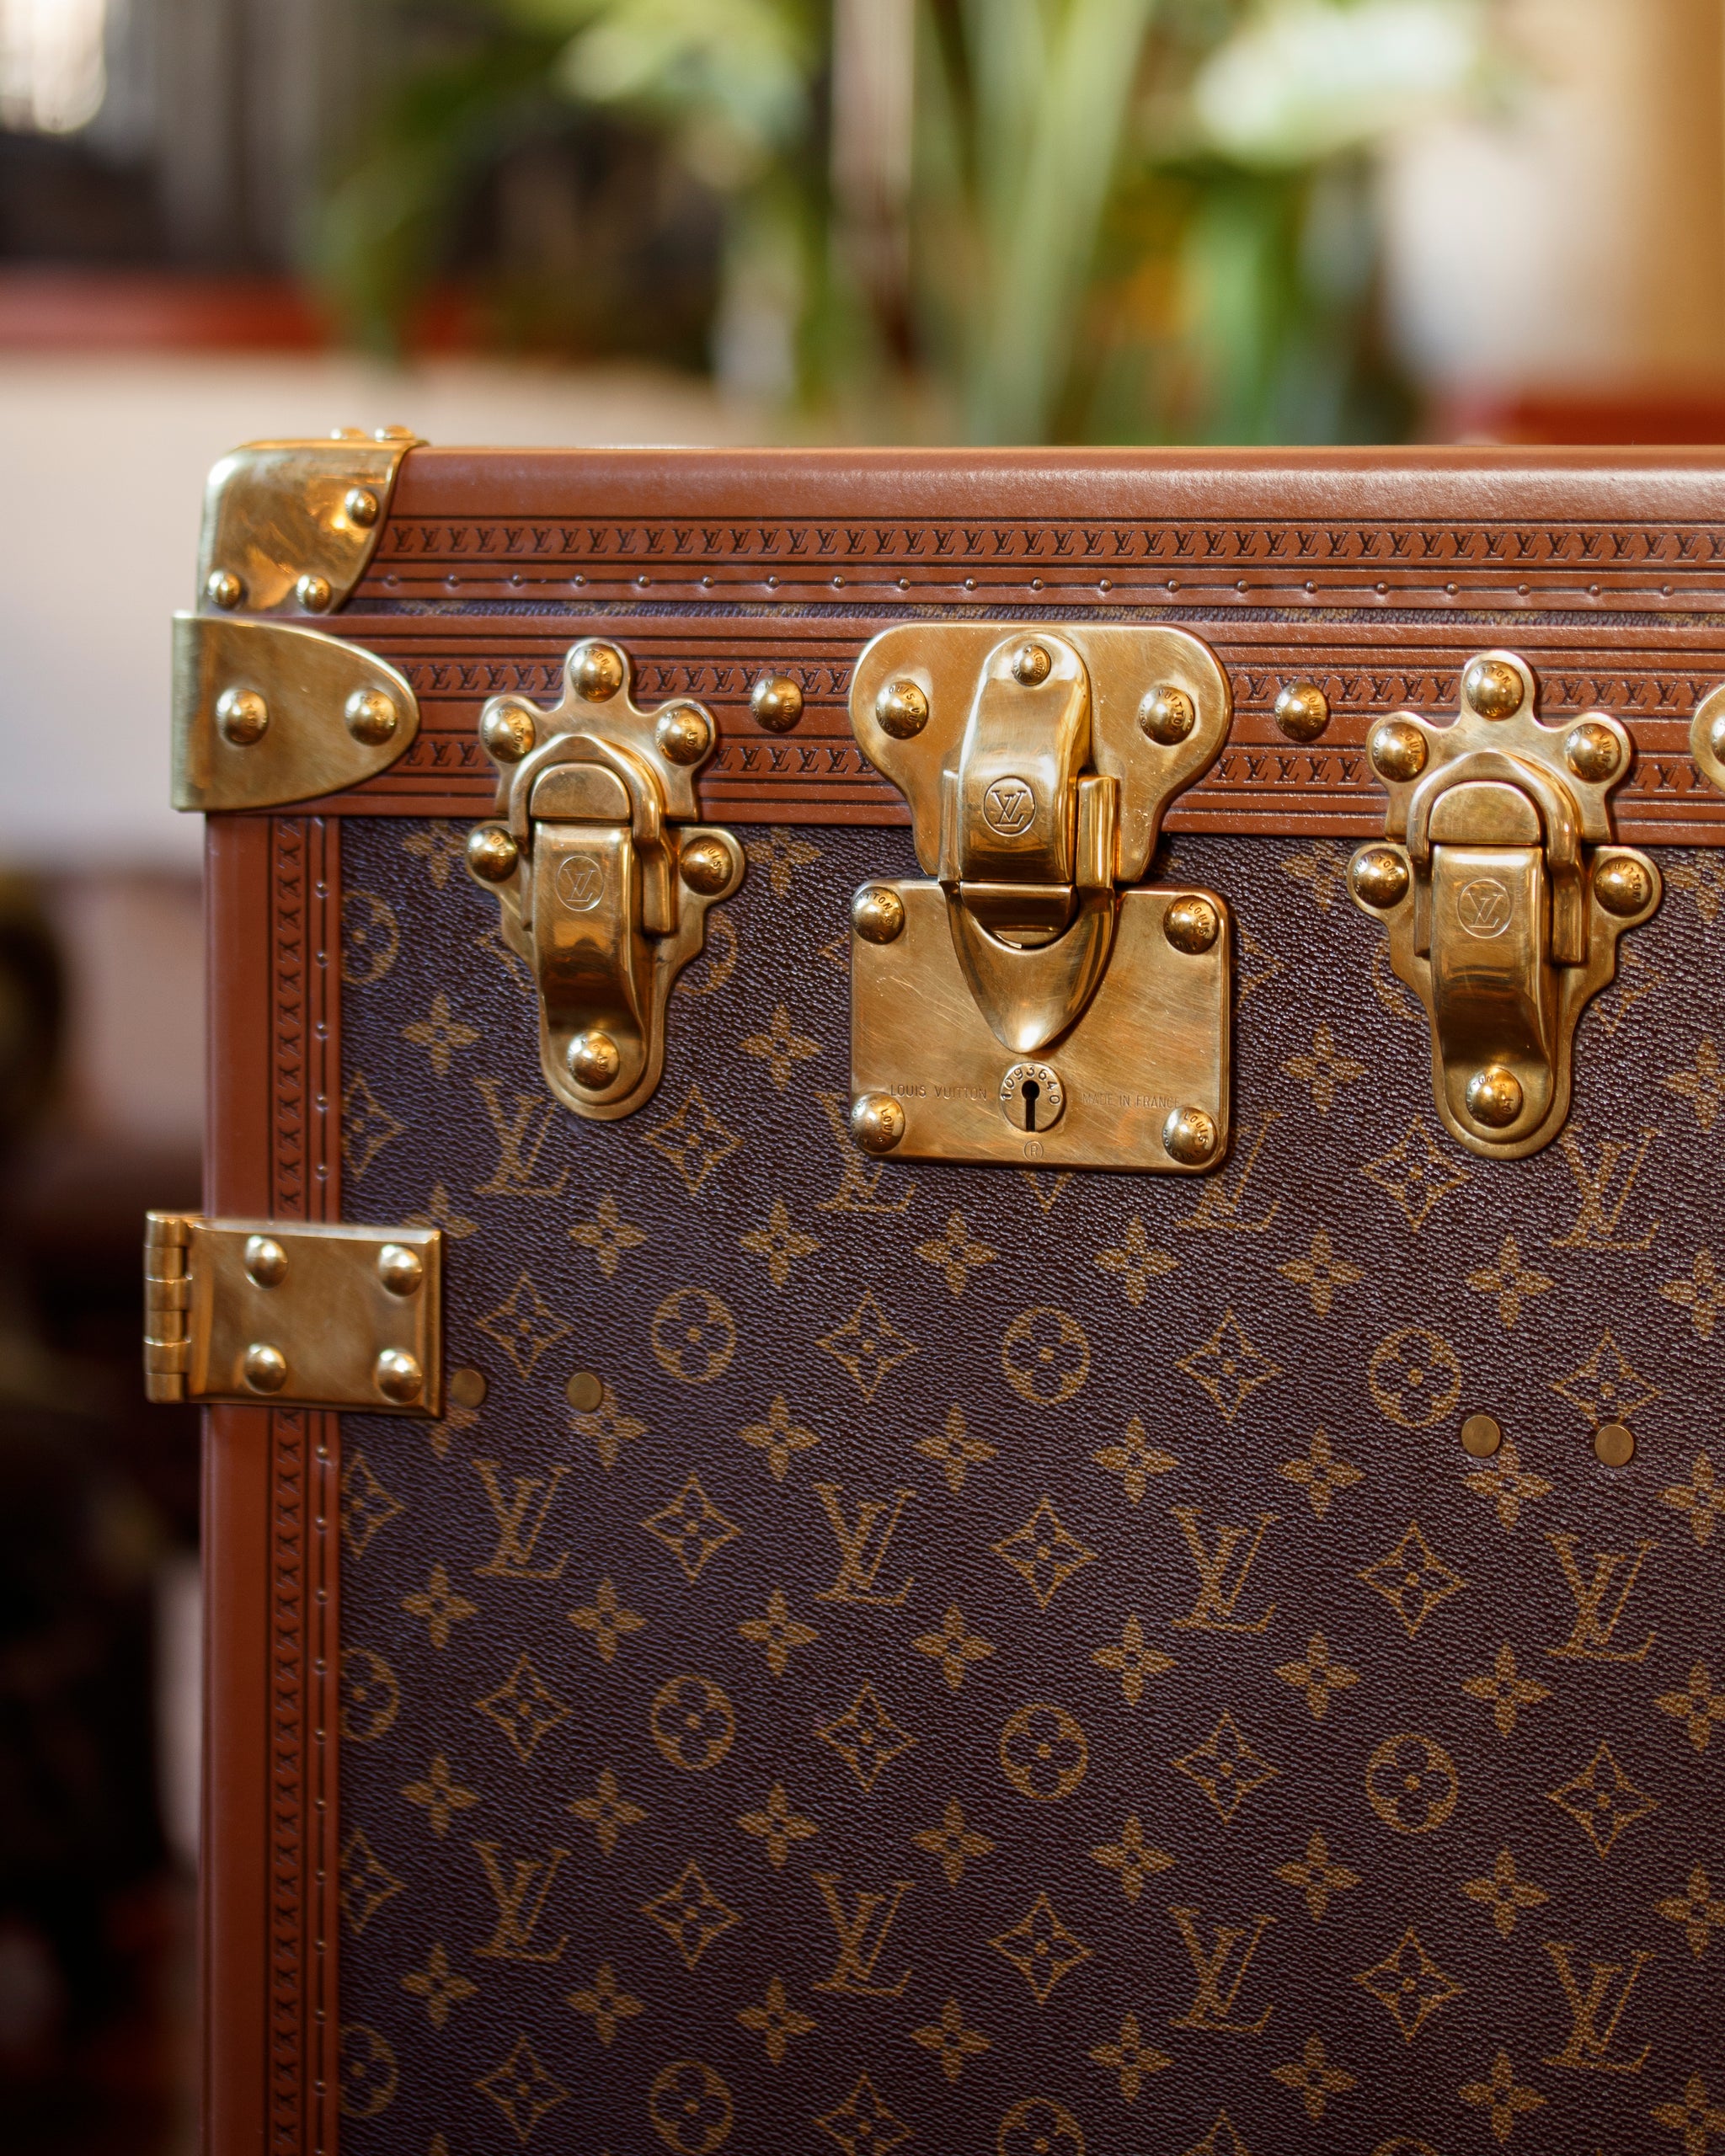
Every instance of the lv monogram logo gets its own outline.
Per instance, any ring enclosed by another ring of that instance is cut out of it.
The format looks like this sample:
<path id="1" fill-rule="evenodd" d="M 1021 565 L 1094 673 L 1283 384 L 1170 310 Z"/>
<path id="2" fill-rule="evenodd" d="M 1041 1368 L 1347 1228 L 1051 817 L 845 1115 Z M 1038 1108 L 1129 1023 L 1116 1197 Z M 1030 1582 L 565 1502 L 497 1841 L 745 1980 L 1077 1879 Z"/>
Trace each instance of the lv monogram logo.
<path id="1" fill-rule="evenodd" d="M 1250 1926 L 1223 1925 L 1211 1927 L 1213 1942 L 1207 1949 L 1199 1930 L 1202 1911 L 1194 1908 L 1171 1908 L 1169 1913 L 1180 1931 L 1198 1979 L 1198 1989 L 1185 2015 L 1170 2021 L 1172 2028 L 1258 2034 L 1264 2029 L 1274 2009 L 1268 2005 L 1255 2021 L 1234 2020 L 1236 2004 L 1249 1967 L 1263 1934 L 1274 1919 L 1263 1915 L 1252 1919 Z"/>
<path id="2" fill-rule="evenodd" d="M 1546 1538 L 1555 1549 L 1578 1610 L 1571 1634 L 1562 1646 L 1546 1651 L 1552 1657 L 1615 1662 L 1638 1662 L 1646 1657 L 1657 1635 L 1651 1630 L 1637 1650 L 1615 1650 L 1610 1645 L 1648 1553 L 1658 1545 L 1652 1539 L 1638 1542 L 1634 1554 L 1595 1551 L 1591 1580 L 1584 1578 L 1576 1556 L 1576 1536 L 1549 1533 Z M 1607 1615 L 1604 1613 L 1614 1583 L 1627 1566 Z"/>
<path id="3" fill-rule="evenodd" d="M 827 1118 L 842 1165 L 842 1177 L 836 1193 L 817 1207 L 821 1211 L 885 1214 L 901 1214 L 906 1210 L 913 1198 L 916 1184 L 906 1182 L 899 1197 L 886 1199 L 880 1195 L 881 1180 L 886 1171 L 884 1163 L 869 1167 L 852 1138 L 848 1126 L 848 1100 L 836 1093 L 822 1091 L 817 1097 Z"/>
<path id="4" fill-rule="evenodd" d="M 838 1955 L 829 1977 L 815 1983 L 814 1988 L 827 1992 L 871 1997 L 899 1997 L 904 1991 L 913 1972 L 907 1966 L 895 1983 L 875 1983 L 875 1971 L 902 1899 L 915 1882 L 901 1880 L 894 1881 L 890 1893 L 863 1891 L 856 1895 L 853 1909 L 847 1915 L 841 1896 L 842 1874 L 815 1871 L 811 1876 L 821 1895 L 837 1938 Z"/>
<path id="5" fill-rule="evenodd" d="M 913 1487 L 900 1487 L 889 1513 L 884 1500 L 864 1499 L 858 1505 L 854 1523 L 846 1521 L 841 1502 L 842 1485 L 822 1481 L 813 1486 L 841 1553 L 841 1567 L 831 1585 L 816 1596 L 820 1600 L 886 1608 L 901 1607 L 914 1585 L 914 1577 L 906 1577 L 895 1592 L 879 1591 L 876 1585 L 890 1543 L 905 1505 L 916 1495 Z"/>
<path id="6" fill-rule="evenodd" d="M 480 1956 L 536 1963 L 552 1963 L 559 1959 L 568 1941 L 566 1934 L 551 1948 L 534 1948 L 533 1937 L 557 1872 L 569 1851 L 553 1847 L 547 1857 L 514 1859 L 512 1878 L 505 1879 L 500 1844 L 477 1841 L 472 1845 L 479 1855 L 497 1907 L 498 1922 L 489 1942 L 473 1950 Z"/>
<path id="7" fill-rule="evenodd" d="M 1573 2021 L 1565 2047 L 1545 2063 L 1586 2070 L 1621 2073 L 1640 2073 L 1649 2053 L 1650 2043 L 1632 2058 L 1612 2053 L 1618 2024 L 1642 1969 L 1656 1956 L 1650 1951 L 1637 1951 L 1630 1966 L 1589 1961 L 1586 1988 L 1577 1977 L 1573 1962 L 1573 1946 L 1548 1940 L 1544 1947 L 1557 1969 Z M 1602 2028 L 1599 2019 L 1616 1989 L 1616 2003 Z"/>
<path id="8" fill-rule="evenodd" d="M 1260 1514 L 1254 1534 L 1244 1526 L 1220 1524 L 1213 1548 L 1206 1544 L 1200 1525 L 1201 1508 L 1175 1506 L 1170 1510 L 1181 1529 L 1201 1583 L 1197 1601 L 1186 1616 L 1172 1620 L 1174 1628 L 1239 1634 L 1262 1634 L 1276 1613 L 1274 1602 L 1257 1620 L 1236 1619 L 1235 1613 L 1267 1529 L 1279 1516 Z"/>
<path id="9" fill-rule="evenodd" d="M 476 1459 L 472 1463 L 484 1485 L 499 1530 L 497 1545 L 489 1561 L 473 1568 L 476 1573 L 524 1581 L 547 1582 L 560 1577 L 570 1553 L 566 1550 L 553 1564 L 538 1568 L 532 1564 L 536 1548 L 562 1480 L 570 1470 L 562 1465 L 551 1467 L 547 1476 L 515 1476 L 512 1497 L 505 1498 L 499 1481 L 496 1460 Z"/>
<path id="10" fill-rule="evenodd" d="M 1551 1247 L 1640 1252 L 1648 1250 L 1660 1225 L 1656 1220 L 1637 1238 L 1620 1234 L 1623 1215 L 1648 1152 L 1661 1134 L 1645 1129 L 1633 1149 L 1629 1141 L 1603 1140 L 1596 1167 L 1588 1166 L 1578 1133 L 1566 1129 L 1559 1142 L 1581 1198 L 1577 1217 L 1566 1234 L 1551 1239 Z"/>
<path id="11" fill-rule="evenodd" d="M 1215 1176 L 1205 1178 L 1199 1189 L 1197 1211 L 1176 1223 L 1182 1229 L 1261 1234 L 1268 1230 L 1279 1211 L 1280 1198 L 1274 1199 L 1267 1210 L 1257 1218 L 1247 1218 L 1245 1210 L 1252 1179 L 1271 1124 L 1279 1118 L 1281 1111 L 1267 1111 L 1253 1129 L 1243 1126 L 1235 1145 L 1236 1171 L 1230 1177 Z"/>
<path id="12" fill-rule="evenodd" d="M 505 1112 L 497 1080 L 481 1075 L 473 1081 L 483 1102 L 499 1149 L 499 1162 L 490 1179 L 475 1187 L 475 1195 L 494 1194 L 547 1198 L 562 1193 L 569 1171 L 565 1167 L 552 1182 L 534 1183 L 540 1156 L 559 1112 L 557 1102 L 548 1097 L 513 1093 L 513 1109 Z"/>

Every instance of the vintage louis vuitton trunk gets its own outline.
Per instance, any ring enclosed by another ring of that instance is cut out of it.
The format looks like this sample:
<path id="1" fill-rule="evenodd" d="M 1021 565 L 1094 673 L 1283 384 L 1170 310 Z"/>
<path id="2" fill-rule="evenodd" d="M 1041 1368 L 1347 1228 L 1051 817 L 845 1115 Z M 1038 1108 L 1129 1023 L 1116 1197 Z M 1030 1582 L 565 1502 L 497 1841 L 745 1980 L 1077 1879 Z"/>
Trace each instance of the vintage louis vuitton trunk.
<path id="1" fill-rule="evenodd" d="M 213 1077 L 206 1218 L 152 1217 L 148 1382 L 209 1402 L 206 2144 L 216 2156 L 1462 2156 L 1490 2149 L 1664 2156 L 1725 2152 L 1725 1467 L 1720 1135 L 1725 1102 L 1725 456 L 1500 453 L 875 455 L 454 452 L 389 434 L 243 450 L 211 478 L 196 609 L 177 623 L 177 798 L 207 813 Z"/>

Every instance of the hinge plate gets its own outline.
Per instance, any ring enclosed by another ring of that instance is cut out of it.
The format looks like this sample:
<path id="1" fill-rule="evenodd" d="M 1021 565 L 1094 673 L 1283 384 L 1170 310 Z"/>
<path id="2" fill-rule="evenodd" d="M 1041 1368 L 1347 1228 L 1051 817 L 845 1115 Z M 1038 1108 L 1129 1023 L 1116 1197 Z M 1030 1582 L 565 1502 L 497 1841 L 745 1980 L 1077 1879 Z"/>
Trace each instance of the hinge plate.
<path id="1" fill-rule="evenodd" d="M 442 1412 L 441 1230 L 425 1228 L 210 1219 L 186 1214 L 152 1213 L 147 1216 L 145 1372 L 147 1396 L 155 1401 L 273 1405 L 435 1417 Z"/>

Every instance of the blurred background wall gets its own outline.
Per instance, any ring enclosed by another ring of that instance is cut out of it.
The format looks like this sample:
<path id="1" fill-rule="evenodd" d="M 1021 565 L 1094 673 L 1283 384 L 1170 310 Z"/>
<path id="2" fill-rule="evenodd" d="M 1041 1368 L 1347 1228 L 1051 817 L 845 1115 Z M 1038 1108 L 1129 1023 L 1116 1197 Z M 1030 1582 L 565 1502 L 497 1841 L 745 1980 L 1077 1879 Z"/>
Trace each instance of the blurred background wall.
<path id="1" fill-rule="evenodd" d="M 198 829 L 167 809 L 168 614 L 189 600 L 203 472 L 237 440 L 403 421 L 438 441 L 1044 440 L 1719 440 L 1725 420 L 1725 0 L 0 0 L 0 2145 L 35 2156 L 175 2156 L 191 2147 L 191 1870 L 195 1856 L 195 1422 L 137 1398 L 139 1214 L 147 1204 L 196 1204 L 202 1058 Z"/>

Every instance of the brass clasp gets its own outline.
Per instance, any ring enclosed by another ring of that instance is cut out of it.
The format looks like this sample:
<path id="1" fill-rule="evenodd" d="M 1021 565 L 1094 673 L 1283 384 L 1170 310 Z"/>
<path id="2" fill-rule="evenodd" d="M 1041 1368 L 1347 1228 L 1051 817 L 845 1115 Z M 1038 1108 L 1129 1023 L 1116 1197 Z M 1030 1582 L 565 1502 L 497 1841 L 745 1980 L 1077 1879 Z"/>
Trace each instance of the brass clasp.
<path id="1" fill-rule="evenodd" d="M 608 1121 L 632 1113 L 649 1097 L 662 1075 L 665 1002 L 678 974 L 702 949 L 707 909 L 739 888 L 745 867 L 741 847 L 727 830 L 697 825 L 694 776 L 717 743 L 712 719 L 699 705 L 678 702 L 649 713 L 636 707 L 628 691 L 628 659 L 617 645 L 590 640 L 570 649 L 562 700 L 548 712 L 516 696 L 494 696 L 481 712 L 480 738 L 500 770 L 499 822 L 476 826 L 467 842 L 469 869 L 499 895 L 505 939 L 531 965 L 541 995 L 541 1065 L 550 1089 L 579 1116 Z"/>
<path id="2" fill-rule="evenodd" d="M 1380 722 L 1368 742 L 1372 764 L 1390 793 L 1385 841 L 1359 850 L 1350 869 L 1351 892 L 1362 910 L 1386 921 L 1393 970 L 1423 1001 L 1431 1022 L 1434 1102 L 1447 1129 L 1473 1153 L 1518 1159 L 1550 1143 L 1567 1118 L 1571 1095 L 1573 1038 L 1581 1009 L 1615 977 L 1618 937 L 1652 916 L 1662 895 L 1659 873 L 1644 853 L 1614 846 L 1607 796 L 1628 772 L 1633 744 L 1619 721 L 1595 712 L 1562 728 L 1540 721 L 1534 673 L 1516 654 L 1496 650 L 1477 656 L 1463 670 L 1460 717 L 1443 727 L 1407 712 Z"/>

